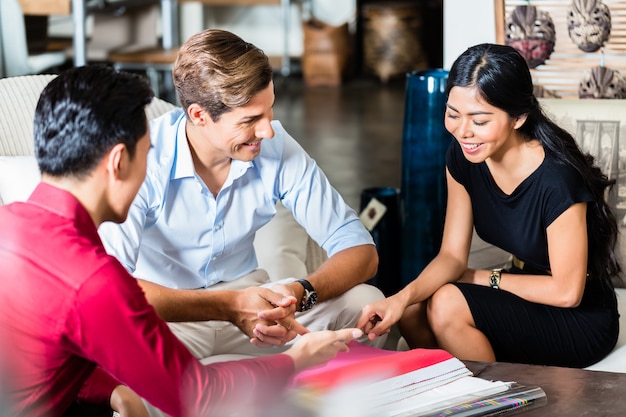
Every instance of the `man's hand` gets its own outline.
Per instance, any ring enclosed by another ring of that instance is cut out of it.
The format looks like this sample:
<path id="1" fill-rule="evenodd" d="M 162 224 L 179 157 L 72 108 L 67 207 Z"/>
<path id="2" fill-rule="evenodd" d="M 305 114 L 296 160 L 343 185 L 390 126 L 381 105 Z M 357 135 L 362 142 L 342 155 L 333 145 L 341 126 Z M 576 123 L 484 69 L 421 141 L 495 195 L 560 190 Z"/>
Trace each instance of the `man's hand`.
<path id="1" fill-rule="evenodd" d="M 304 334 L 309 331 L 295 320 L 296 300 L 287 290 L 285 295 L 264 287 L 251 287 L 241 291 L 238 303 L 239 309 L 235 312 L 236 320 L 232 322 L 239 327 L 243 332 L 251 338 L 251 342 L 260 347 L 281 346 L 292 340 L 299 334 Z M 278 290 L 284 290 L 283 286 L 276 286 Z"/>
<path id="2" fill-rule="evenodd" d="M 118 385 L 111 394 L 110 403 L 111 408 L 118 413 L 120 417 L 150 417 L 142 399 L 131 389 L 124 385 Z"/>

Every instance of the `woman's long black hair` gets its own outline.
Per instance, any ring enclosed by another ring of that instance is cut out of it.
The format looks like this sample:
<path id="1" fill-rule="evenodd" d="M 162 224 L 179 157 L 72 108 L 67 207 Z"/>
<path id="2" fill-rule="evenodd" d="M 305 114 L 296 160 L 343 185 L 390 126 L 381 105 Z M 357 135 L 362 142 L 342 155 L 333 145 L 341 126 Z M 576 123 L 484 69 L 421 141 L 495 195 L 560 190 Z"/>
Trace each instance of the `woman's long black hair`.
<path id="1" fill-rule="evenodd" d="M 526 62 L 516 49 L 508 46 L 492 44 L 480 44 L 467 49 L 454 63 L 449 72 L 446 91 L 448 95 L 453 87 L 475 87 L 486 102 L 508 113 L 512 118 L 527 114 L 527 120 L 518 131 L 528 140 L 538 139 L 547 153 L 560 163 L 572 166 L 579 172 L 593 196 L 594 202 L 588 204 L 587 215 L 588 255 L 588 272 L 590 277 L 600 279 L 612 288 L 614 280 L 620 280 L 621 268 L 615 254 L 618 235 L 618 230 L 616 218 L 606 200 L 606 192 L 614 183 L 595 165 L 593 156 L 582 152 L 572 135 L 557 125 L 546 116 L 533 93 L 533 84 L 530 72 Z"/>

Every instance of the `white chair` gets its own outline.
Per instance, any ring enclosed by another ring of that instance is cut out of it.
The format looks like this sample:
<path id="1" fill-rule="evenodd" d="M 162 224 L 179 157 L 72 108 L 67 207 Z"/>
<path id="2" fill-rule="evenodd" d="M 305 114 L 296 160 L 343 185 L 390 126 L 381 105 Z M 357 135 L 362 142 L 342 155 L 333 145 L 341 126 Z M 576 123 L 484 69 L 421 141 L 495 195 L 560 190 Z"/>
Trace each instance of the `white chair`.
<path id="1" fill-rule="evenodd" d="M 67 57 L 64 51 L 46 52 L 38 54 L 29 54 L 28 50 L 24 15 L 19 0 L 0 0 L 0 48 L 3 66 L 1 75 L 5 77 L 33 74 L 38 74 L 50 69 L 65 64 Z"/>

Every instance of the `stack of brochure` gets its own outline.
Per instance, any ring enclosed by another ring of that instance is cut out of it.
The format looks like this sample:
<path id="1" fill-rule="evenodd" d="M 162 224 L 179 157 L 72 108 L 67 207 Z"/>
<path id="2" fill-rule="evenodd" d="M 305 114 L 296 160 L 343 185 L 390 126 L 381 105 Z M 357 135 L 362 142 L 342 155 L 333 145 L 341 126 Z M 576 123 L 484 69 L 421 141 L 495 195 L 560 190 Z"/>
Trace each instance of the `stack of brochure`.
<path id="1" fill-rule="evenodd" d="M 325 366 L 305 371 L 297 375 L 293 383 L 293 396 L 299 407 L 308 411 L 309 415 L 324 417 L 336 416 L 351 417 L 457 416 L 461 417 L 499 415 L 509 410 L 519 411 L 523 408 L 534 408 L 547 403 L 545 393 L 539 387 L 522 387 L 512 382 L 490 381 L 473 376 L 471 371 L 458 359 L 441 349 L 418 349 L 402 352 L 383 350 L 352 342 L 350 346 L 351 352 L 343 352 Z"/>

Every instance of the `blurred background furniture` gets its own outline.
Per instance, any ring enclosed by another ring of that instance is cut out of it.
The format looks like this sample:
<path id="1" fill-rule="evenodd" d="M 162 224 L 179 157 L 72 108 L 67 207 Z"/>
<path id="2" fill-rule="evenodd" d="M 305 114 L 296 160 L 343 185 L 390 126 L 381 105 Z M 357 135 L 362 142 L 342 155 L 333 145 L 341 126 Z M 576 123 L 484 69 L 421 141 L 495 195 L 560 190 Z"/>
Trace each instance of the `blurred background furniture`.
<path id="1" fill-rule="evenodd" d="M 108 61 L 112 63 L 117 70 L 134 71 L 144 71 L 149 81 L 156 96 L 167 100 L 173 103 L 177 103 L 177 98 L 175 93 L 171 75 L 172 68 L 176 58 L 179 48 L 164 49 L 157 47 L 152 48 L 147 48 L 134 51 L 118 52 L 113 52 L 108 55 Z"/>
<path id="2" fill-rule="evenodd" d="M 200 3 L 209 6 L 243 6 L 279 5 L 281 9 L 282 28 L 283 38 L 283 49 L 280 64 L 280 74 L 287 77 L 292 71 L 289 47 L 290 25 L 290 8 L 293 3 L 303 3 L 304 7 L 307 12 L 312 10 L 312 0 L 177 0 L 181 3 Z"/>
<path id="3" fill-rule="evenodd" d="M 233 8 L 267 5 L 280 7 L 283 51 L 279 61 L 272 63 L 285 76 L 292 72 L 289 50 L 290 22 L 290 12 L 294 4 L 310 4 L 313 0 L 128 0 L 6 0 L 21 5 L 25 15 L 42 17 L 53 16 L 71 16 L 72 35 L 72 46 L 66 51 L 75 66 L 96 62 L 109 62 L 119 70 L 141 71 L 146 73 L 157 95 L 171 101 L 176 101 L 171 80 L 171 68 L 177 54 L 180 42 L 179 25 L 179 3 L 197 3 L 201 11 L 201 20 L 204 21 L 205 6 L 229 6 Z M 20 75 L 12 72 L 6 75 Z M 30 71 L 27 73 L 35 73 L 40 71 Z"/>
<path id="4" fill-rule="evenodd" d="M 176 98 L 171 77 L 171 71 L 178 52 L 178 46 L 164 48 L 162 40 L 161 19 L 161 6 L 154 4 L 148 4 L 131 7 L 126 7 L 114 14 L 108 13 L 95 12 L 93 16 L 93 30 L 87 48 L 87 62 L 104 62 L 111 63 L 117 70 L 136 71 L 145 73 L 157 97 L 176 103 Z"/>
<path id="5" fill-rule="evenodd" d="M 2 7 L 11 6 L 11 11 L 20 6 L 25 16 L 31 18 L 43 18 L 42 26 L 47 26 L 47 16 L 56 16 L 71 15 L 73 28 L 71 47 L 67 49 L 66 54 L 71 57 L 75 66 L 96 62 L 112 63 L 118 69 L 142 71 L 146 73 L 158 97 L 165 96 L 169 99 L 173 99 L 173 90 L 170 77 L 161 75 L 170 70 L 177 52 L 174 47 L 178 44 L 178 17 L 176 0 L 7 0 L 7 6 L 3 0 Z M 20 70 L 5 71 L 5 76 L 42 73 L 40 65 L 31 71 Z M 93 17 L 93 27 L 88 38 L 86 27 L 88 15 Z M 10 51 L 6 47 L 7 63 L 15 67 L 15 60 L 10 58 Z M 10 18 L 8 13 L 2 13 L 4 19 L 10 19 L 11 24 L 18 20 Z M 11 41 L 11 49 L 18 47 Z M 18 48 L 24 48 L 21 43 Z"/>
<path id="6" fill-rule="evenodd" d="M 289 54 L 289 39 L 290 17 L 290 9 L 291 5 L 295 0 L 179 0 L 180 3 L 201 3 L 208 6 L 249 6 L 272 5 L 279 5 L 281 10 L 283 39 L 283 51 L 280 66 L 280 72 L 283 76 L 287 76 L 292 72 L 291 61 Z M 303 0 L 309 11 L 312 6 L 312 0 Z"/>
<path id="7" fill-rule="evenodd" d="M 173 0 L 171 5 L 165 5 L 162 0 L 160 8 L 162 15 L 164 10 L 170 10 L 166 28 L 166 19 L 163 15 L 161 21 L 163 26 L 162 35 L 162 41 L 159 42 L 159 35 L 155 36 L 159 21 L 153 17 L 151 25 L 144 23 L 144 27 L 148 28 L 152 27 L 152 36 L 149 31 L 144 30 L 143 40 L 135 40 L 126 47 L 111 50 L 106 59 L 120 70 L 141 71 L 146 73 L 157 96 L 173 102 L 177 101 L 171 78 L 171 71 L 178 52 L 179 37 L 177 24 L 179 3 L 196 3 L 206 6 L 250 7 L 263 5 L 280 6 L 283 38 L 283 50 L 279 63 L 273 63 L 274 68 L 279 68 L 281 75 L 288 76 L 292 71 L 289 49 L 290 21 L 290 8 L 294 0 Z M 107 16 L 99 13 L 95 14 L 94 31 L 87 53 L 88 57 L 96 42 L 100 39 L 108 39 L 104 34 L 112 32 L 104 22 Z M 146 21 L 148 13 L 145 9 L 139 8 L 140 15 L 133 10 L 126 10 L 126 14 L 132 13 Z M 109 21 L 116 19 L 108 16 Z M 307 4 L 313 0 L 305 0 Z M 121 23 L 117 22 L 118 28 Z M 108 1 L 113 4 L 112 0 Z"/>
<path id="8" fill-rule="evenodd" d="M 0 51 L 2 55 L 2 66 L 0 75 L 6 77 L 40 73 L 62 65 L 66 62 L 67 57 L 64 51 L 43 51 L 36 53 L 29 52 L 24 14 L 19 0 L 0 0 Z"/>
<path id="9" fill-rule="evenodd" d="M 74 66 L 84 65 L 87 61 L 87 39 L 86 22 L 88 14 L 97 13 L 108 13 L 120 15 L 125 12 L 127 8 L 152 4 L 160 4 L 162 39 L 162 46 L 167 49 L 178 44 L 178 23 L 177 4 L 176 0 L 20 0 L 25 14 L 38 15 L 71 15 L 73 23 L 73 42 L 72 47 Z"/>

